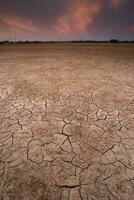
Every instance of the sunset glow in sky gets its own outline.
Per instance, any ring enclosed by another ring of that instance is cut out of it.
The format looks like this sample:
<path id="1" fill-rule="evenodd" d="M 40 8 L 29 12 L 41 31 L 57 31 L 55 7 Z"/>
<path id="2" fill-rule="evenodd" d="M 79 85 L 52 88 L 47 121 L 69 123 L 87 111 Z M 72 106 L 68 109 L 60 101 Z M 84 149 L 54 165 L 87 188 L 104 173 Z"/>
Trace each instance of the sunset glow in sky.
<path id="1" fill-rule="evenodd" d="M 134 40 L 134 0 L 0 0 L 0 40 L 9 40 L 7 39 L 16 40 L 88 40 L 106 40 L 111 38 L 115 38 L 123 40 Z"/>

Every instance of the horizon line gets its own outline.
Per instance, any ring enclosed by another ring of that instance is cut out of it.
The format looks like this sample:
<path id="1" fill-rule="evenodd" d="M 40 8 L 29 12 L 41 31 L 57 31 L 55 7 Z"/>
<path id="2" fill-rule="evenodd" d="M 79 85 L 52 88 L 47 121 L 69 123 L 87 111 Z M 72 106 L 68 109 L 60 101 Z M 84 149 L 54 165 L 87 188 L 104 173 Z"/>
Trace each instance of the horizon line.
<path id="1" fill-rule="evenodd" d="M 113 38 L 112 39 L 106 40 L 50 40 L 46 41 L 42 40 L 15 40 L 17 41 L 9 40 L 0 40 L 0 44 L 6 43 L 10 44 L 15 43 L 87 43 L 85 42 L 94 43 L 104 43 L 102 42 L 107 43 L 120 43 L 124 42 L 124 43 L 128 42 L 130 43 L 134 43 L 134 40 L 121 40 Z"/>

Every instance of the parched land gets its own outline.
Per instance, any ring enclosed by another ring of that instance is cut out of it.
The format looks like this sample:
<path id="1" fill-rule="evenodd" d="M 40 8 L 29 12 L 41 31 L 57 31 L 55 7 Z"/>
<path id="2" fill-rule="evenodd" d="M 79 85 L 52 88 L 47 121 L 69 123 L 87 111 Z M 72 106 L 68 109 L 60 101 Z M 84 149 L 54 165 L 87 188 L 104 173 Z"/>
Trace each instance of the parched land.
<path id="1" fill-rule="evenodd" d="M 1 45 L 0 48 L 0 200 L 130 200 L 134 199 L 134 45 L 130 44 L 92 44 L 58 45 L 31 44 L 27 45 Z"/>

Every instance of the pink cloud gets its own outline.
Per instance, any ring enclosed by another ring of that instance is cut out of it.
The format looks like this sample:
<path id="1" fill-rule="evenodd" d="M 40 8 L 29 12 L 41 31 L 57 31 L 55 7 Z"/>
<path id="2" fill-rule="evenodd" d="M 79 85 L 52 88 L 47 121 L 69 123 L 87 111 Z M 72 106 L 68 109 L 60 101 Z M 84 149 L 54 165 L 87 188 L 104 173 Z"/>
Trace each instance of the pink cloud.
<path id="1" fill-rule="evenodd" d="M 90 1 L 86 0 L 80 1 L 82 0 L 71 0 L 68 8 L 65 14 L 61 16 L 59 16 L 57 20 L 57 24 L 55 25 L 55 29 L 60 32 L 65 34 L 69 34 L 75 31 L 85 32 L 88 25 L 90 25 L 93 21 L 93 20 L 100 11 L 101 7 L 101 0 L 99 4 L 98 0 Z"/>
<path id="2" fill-rule="evenodd" d="M 108 1 L 102 0 L 68 0 L 68 8 L 67 6 L 66 11 L 63 15 L 59 16 L 58 16 L 56 24 L 54 26 L 55 29 L 62 34 L 70 34 L 74 32 L 86 32 L 88 26 L 90 26 L 93 22 L 96 17 L 101 11 L 101 9 L 106 5 L 104 4 L 108 4 L 109 2 L 113 9 L 117 9 L 121 4 L 123 0 L 106 0 Z"/>
<path id="3" fill-rule="evenodd" d="M 5 25 L 11 30 L 17 31 L 20 32 L 31 32 L 38 33 L 39 31 L 38 27 L 31 21 L 33 20 L 28 19 L 25 17 L 20 16 L 15 14 L 11 14 L 11 13 L 7 15 L 8 14 L 0 13 L 0 21 Z"/>
<path id="4" fill-rule="evenodd" d="M 116 9 L 121 5 L 122 1 L 123 0 L 110 0 L 111 6 Z"/>

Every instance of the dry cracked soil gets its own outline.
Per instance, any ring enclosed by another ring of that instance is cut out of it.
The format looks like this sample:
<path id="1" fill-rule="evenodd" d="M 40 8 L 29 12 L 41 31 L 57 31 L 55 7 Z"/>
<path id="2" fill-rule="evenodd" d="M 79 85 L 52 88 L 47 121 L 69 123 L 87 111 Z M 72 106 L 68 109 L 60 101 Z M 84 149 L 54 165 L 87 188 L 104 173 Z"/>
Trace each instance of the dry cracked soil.
<path id="1" fill-rule="evenodd" d="M 80 44 L 70 45 L 48 45 L 38 44 L 30 45 L 1 45 L 0 48 L 0 200 L 134 200 L 134 45 L 130 44 L 96 44 L 84 45 Z"/>

